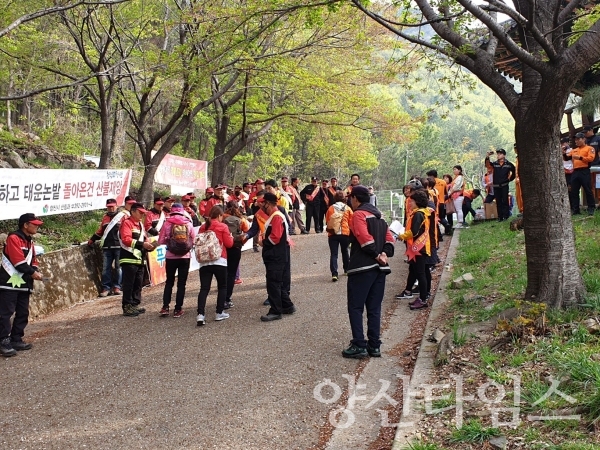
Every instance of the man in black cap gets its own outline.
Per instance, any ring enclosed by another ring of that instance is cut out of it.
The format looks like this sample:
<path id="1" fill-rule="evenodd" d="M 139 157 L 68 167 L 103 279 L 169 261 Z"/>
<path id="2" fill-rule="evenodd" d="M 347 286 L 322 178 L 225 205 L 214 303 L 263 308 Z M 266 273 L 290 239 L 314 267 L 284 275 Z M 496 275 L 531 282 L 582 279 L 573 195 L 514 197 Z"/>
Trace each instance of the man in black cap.
<path id="1" fill-rule="evenodd" d="M 266 315 L 261 316 L 261 321 L 267 322 L 281 319 L 283 314 L 293 314 L 296 310 L 290 298 L 289 291 L 286 280 L 290 280 L 290 248 L 288 240 L 288 224 L 284 213 L 279 210 L 277 204 L 278 200 L 275 194 L 267 192 L 260 203 L 261 210 L 269 217 L 265 223 L 262 244 L 263 248 L 262 255 L 266 270 L 266 280 L 270 309 Z"/>
<path id="2" fill-rule="evenodd" d="M 354 212 L 350 224 L 350 237 L 351 249 L 348 267 L 347 298 L 349 319 L 352 332 L 352 339 L 349 347 L 342 351 L 342 356 L 348 358 L 381 357 L 380 349 L 381 305 L 384 293 L 386 277 L 391 271 L 387 260 L 394 255 L 394 239 L 385 221 L 381 217 L 381 212 L 369 203 L 369 193 L 367 187 L 360 185 L 354 185 L 350 194 L 351 206 Z M 363 312 L 366 308 L 367 315 L 367 341 L 363 329 Z"/>
<path id="3" fill-rule="evenodd" d="M 93 247 L 96 241 L 100 241 L 103 253 L 103 267 L 101 280 L 102 288 L 99 297 L 105 297 L 112 294 L 117 295 L 121 295 L 121 286 L 122 274 L 119 262 L 120 254 L 120 244 L 118 234 L 120 224 L 126 216 L 124 212 L 117 212 L 117 203 L 115 199 L 109 199 L 105 202 L 107 211 L 103 217 L 97 231 L 92 235 L 88 241 L 88 246 Z M 115 267 L 116 276 L 113 276 L 113 263 Z"/>
<path id="4" fill-rule="evenodd" d="M 515 179 L 516 175 L 516 169 L 514 165 L 505 158 L 507 152 L 501 148 L 496 151 L 497 160 L 492 162 L 489 157 L 494 153 L 492 151 L 488 152 L 485 159 L 485 166 L 491 165 L 493 169 L 493 184 L 494 194 L 497 206 L 498 214 L 498 221 L 500 222 L 508 219 L 510 215 L 509 206 L 509 183 Z"/>
<path id="5" fill-rule="evenodd" d="M 145 308 L 139 306 L 141 302 L 141 295 L 145 270 L 146 252 L 155 250 L 155 246 L 151 244 L 145 231 L 144 222 L 144 216 L 147 212 L 141 203 L 133 203 L 131 206 L 131 216 L 122 222 L 119 232 L 120 248 L 120 263 L 122 270 L 122 287 L 123 295 L 122 300 L 123 316 L 137 316 L 145 312 Z"/>
<path id="6" fill-rule="evenodd" d="M 318 224 L 320 205 L 320 200 L 319 195 L 320 189 L 318 185 L 318 181 L 316 177 L 311 177 L 311 184 L 304 187 L 300 193 L 300 196 L 305 205 L 306 223 L 305 229 L 308 233 L 310 230 L 311 220 L 313 220 L 315 225 L 315 232 L 320 233 L 321 231 Z"/>
<path id="7" fill-rule="evenodd" d="M 20 216 L 18 223 L 18 230 L 9 234 L 4 246 L 0 268 L 0 352 L 3 356 L 8 357 L 16 355 L 18 351 L 31 349 L 33 345 L 23 342 L 24 330 L 28 323 L 29 309 L 29 298 L 33 288 L 33 280 L 42 280 L 43 276 L 39 270 L 36 258 L 34 244 L 32 237 L 37 233 L 38 227 L 44 223 L 31 212 Z M 15 316 L 11 326 L 11 316 Z"/>

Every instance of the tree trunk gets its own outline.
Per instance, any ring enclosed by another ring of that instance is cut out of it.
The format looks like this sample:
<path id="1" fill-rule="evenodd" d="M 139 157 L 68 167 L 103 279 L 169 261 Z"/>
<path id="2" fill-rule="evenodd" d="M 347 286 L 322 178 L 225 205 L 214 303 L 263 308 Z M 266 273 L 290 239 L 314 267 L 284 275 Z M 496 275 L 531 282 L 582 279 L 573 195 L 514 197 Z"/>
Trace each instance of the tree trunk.
<path id="1" fill-rule="evenodd" d="M 559 143 L 561 118 L 570 88 L 561 84 L 559 77 L 541 82 L 530 93 L 524 88 L 521 104 L 515 118 L 515 131 L 518 151 L 519 173 L 525 207 L 523 215 L 526 246 L 528 284 L 525 295 L 526 299 L 547 303 L 551 307 L 568 307 L 580 303 L 585 291 L 576 256 L 573 225 L 562 161 L 562 154 Z"/>
<path id="2" fill-rule="evenodd" d="M 153 197 L 153 193 L 154 179 L 156 171 L 157 171 L 158 165 L 149 164 L 145 166 L 144 173 L 140 189 L 137 200 L 142 203 L 150 208 Z"/>

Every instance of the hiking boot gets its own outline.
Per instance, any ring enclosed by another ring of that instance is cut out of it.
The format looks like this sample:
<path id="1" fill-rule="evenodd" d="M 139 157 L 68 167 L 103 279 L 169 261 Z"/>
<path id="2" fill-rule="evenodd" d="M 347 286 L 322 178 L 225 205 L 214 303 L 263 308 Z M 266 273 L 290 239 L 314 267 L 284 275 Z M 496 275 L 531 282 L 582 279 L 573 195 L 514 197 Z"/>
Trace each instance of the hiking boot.
<path id="1" fill-rule="evenodd" d="M 296 312 L 296 308 L 293 304 L 292 307 L 285 309 L 282 310 L 282 314 L 290 315 L 295 313 Z"/>
<path id="2" fill-rule="evenodd" d="M 401 293 L 396 295 L 395 298 L 398 299 L 406 299 L 413 298 L 414 296 L 414 294 L 412 292 L 405 290 Z"/>
<path id="3" fill-rule="evenodd" d="M 99 297 L 103 297 L 101 298 L 107 297 L 110 293 L 110 291 L 108 290 L 104 290 L 99 293 Z"/>
<path id="4" fill-rule="evenodd" d="M 410 310 L 416 310 L 423 309 L 428 307 L 428 302 L 419 298 L 418 299 L 411 303 L 409 305 Z"/>
<path id="5" fill-rule="evenodd" d="M 205 316 L 201 314 L 198 314 L 197 317 L 197 326 L 201 326 L 205 325 Z"/>
<path id="6" fill-rule="evenodd" d="M 163 306 L 159 313 L 160 316 L 163 317 L 169 316 L 169 307 L 165 307 Z"/>
<path id="7" fill-rule="evenodd" d="M 25 341 L 19 340 L 21 341 L 11 341 L 11 345 L 14 350 L 19 351 L 28 350 L 32 348 L 32 344 L 24 342 Z"/>
<path id="8" fill-rule="evenodd" d="M 174 311 L 173 316 L 175 318 L 179 318 L 183 316 L 184 315 L 184 311 L 180 309 Z"/>
<path id="9" fill-rule="evenodd" d="M 11 343 L 10 338 L 6 338 L 1 340 L 0 343 L 0 354 L 5 357 L 9 357 L 17 355 L 17 351 L 12 347 Z"/>
<path id="10" fill-rule="evenodd" d="M 120 288 L 113 288 L 112 291 L 112 295 L 122 295 L 122 292 Z"/>
<path id="11" fill-rule="evenodd" d="M 265 306 L 270 306 L 270 302 L 268 298 L 263 302 L 264 307 Z"/>
<path id="12" fill-rule="evenodd" d="M 268 314 L 260 317 L 260 320 L 264 322 L 268 322 L 282 319 L 282 315 L 280 314 Z"/>
<path id="13" fill-rule="evenodd" d="M 337 282 L 338 280 L 338 275 L 336 274 L 337 275 L 332 275 L 332 282 Z"/>
<path id="14" fill-rule="evenodd" d="M 128 305 L 130 304 L 123 306 L 123 316 L 134 317 L 139 315 L 140 313 L 134 305 Z"/>
<path id="15" fill-rule="evenodd" d="M 363 347 L 359 347 L 354 344 L 351 344 L 350 346 L 342 351 L 342 355 L 344 358 L 348 358 L 361 359 L 367 357 L 368 355 L 367 349 Z"/>
<path id="16" fill-rule="evenodd" d="M 138 312 L 138 314 L 142 314 L 146 312 L 146 309 L 143 307 L 138 306 L 140 305 L 135 305 L 135 308 Z"/>
<path id="17" fill-rule="evenodd" d="M 221 321 L 229 318 L 231 316 L 227 313 L 223 312 L 221 313 L 217 313 L 215 317 L 215 321 Z"/>
<path id="18" fill-rule="evenodd" d="M 304 235 L 309 234 L 309 231 L 305 230 L 302 230 L 300 234 Z"/>
<path id="19" fill-rule="evenodd" d="M 367 344 L 367 350 L 368 354 L 372 357 L 381 357 L 380 347 L 372 347 L 371 346 Z"/>
<path id="20" fill-rule="evenodd" d="M 231 308 L 235 305 L 231 302 L 229 301 L 224 303 L 224 310 L 226 310 Z"/>

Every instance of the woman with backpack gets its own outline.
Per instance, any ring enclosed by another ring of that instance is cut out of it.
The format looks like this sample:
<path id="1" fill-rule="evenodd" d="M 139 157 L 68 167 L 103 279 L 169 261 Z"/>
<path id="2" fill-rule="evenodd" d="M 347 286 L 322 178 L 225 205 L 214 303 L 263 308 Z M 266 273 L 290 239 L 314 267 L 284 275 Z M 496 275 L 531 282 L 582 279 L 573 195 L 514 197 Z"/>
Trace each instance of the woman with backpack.
<path id="1" fill-rule="evenodd" d="M 221 321 L 229 318 L 229 314 L 224 312 L 227 290 L 227 249 L 231 248 L 234 242 L 233 237 L 227 225 L 223 223 L 224 213 L 221 206 L 216 205 L 212 207 L 204 224 L 200 227 L 196 241 L 196 254 L 211 254 L 211 249 L 202 246 L 212 246 L 215 238 L 220 246 L 221 253 L 216 255 L 213 260 L 206 260 L 202 258 L 197 258 L 200 264 L 199 277 L 200 275 L 200 290 L 198 296 L 198 307 L 197 326 L 201 326 L 205 324 L 205 311 L 206 301 L 211 285 L 213 274 L 217 281 L 217 301 L 215 321 Z"/>
<path id="2" fill-rule="evenodd" d="M 189 272 L 191 252 L 196 234 L 191 221 L 189 217 L 185 215 L 185 211 L 183 205 L 175 202 L 172 206 L 169 218 L 165 221 L 165 225 L 161 229 L 158 241 L 159 245 L 166 245 L 166 280 L 163 295 L 163 306 L 159 313 L 161 317 L 165 317 L 169 315 L 169 307 L 171 300 L 172 292 L 175 281 L 175 274 L 178 273 L 177 284 L 176 302 L 173 317 L 178 318 L 184 314 L 182 307 L 185 295 L 186 285 Z"/>
<path id="3" fill-rule="evenodd" d="M 248 231 L 250 227 L 248 221 L 241 213 L 237 200 L 227 202 L 224 217 L 224 222 L 228 227 L 234 239 L 233 247 L 227 248 L 227 292 L 225 306 L 225 310 L 234 306 L 231 300 L 233 290 L 236 278 L 239 272 L 239 265 L 241 258 L 241 249 L 243 245 L 243 241 L 244 233 Z"/>
<path id="4" fill-rule="evenodd" d="M 352 219 L 353 211 L 345 202 L 345 197 L 343 191 L 337 191 L 334 196 L 335 203 L 329 207 L 326 213 L 326 230 L 328 234 L 328 240 L 330 251 L 330 269 L 332 276 L 332 282 L 338 281 L 338 246 L 340 247 L 342 258 L 342 262 L 344 273 L 348 271 L 349 257 L 348 249 L 350 240 L 350 231 L 349 224 Z"/>

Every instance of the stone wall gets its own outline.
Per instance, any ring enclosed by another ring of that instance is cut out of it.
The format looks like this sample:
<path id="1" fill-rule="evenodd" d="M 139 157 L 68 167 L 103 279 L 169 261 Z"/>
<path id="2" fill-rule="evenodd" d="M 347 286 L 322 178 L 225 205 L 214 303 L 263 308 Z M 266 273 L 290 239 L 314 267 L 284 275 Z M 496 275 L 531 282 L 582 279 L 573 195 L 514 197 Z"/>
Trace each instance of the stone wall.
<path id="1" fill-rule="evenodd" d="M 35 289 L 30 299 L 30 318 L 34 318 L 60 310 L 83 301 L 97 298 L 99 290 L 102 265 L 102 252 L 100 248 L 95 246 L 91 248 L 86 245 L 82 245 L 44 254 L 38 257 L 40 272 L 50 280 L 43 282 L 35 281 Z"/>

